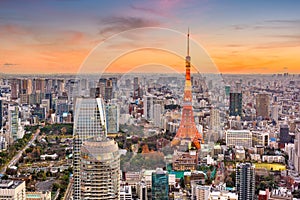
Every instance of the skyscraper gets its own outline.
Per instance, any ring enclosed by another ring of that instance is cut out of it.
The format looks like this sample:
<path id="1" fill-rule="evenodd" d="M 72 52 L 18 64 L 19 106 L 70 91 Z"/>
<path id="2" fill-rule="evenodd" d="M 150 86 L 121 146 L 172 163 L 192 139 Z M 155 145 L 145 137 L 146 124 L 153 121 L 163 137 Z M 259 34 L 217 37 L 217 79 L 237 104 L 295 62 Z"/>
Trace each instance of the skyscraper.
<path id="1" fill-rule="evenodd" d="M 162 112 L 163 108 L 162 110 L 162 105 L 160 104 L 154 104 L 154 114 L 153 118 L 154 126 L 159 127 L 161 126 L 161 116 Z"/>
<path id="2" fill-rule="evenodd" d="M 16 140 L 21 138 L 24 136 L 21 134 L 19 134 L 19 107 L 17 106 L 9 106 L 9 112 L 8 119 L 9 123 L 10 139 L 11 137 L 12 141 L 16 141 Z"/>
<path id="3" fill-rule="evenodd" d="M 119 106 L 118 104 L 108 103 L 106 106 L 106 121 L 107 133 L 118 133 L 119 129 L 119 113 L 120 111 Z"/>
<path id="4" fill-rule="evenodd" d="M 270 104 L 269 95 L 267 94 L 257 94 L 256 99 L 256 117 L 261 117 L 263 119 L 269 119 L 269 111 L 270 113 L 269 108 Z"/>
<path id="5" fill-rule="evenodd" d="M 106 138 L 98 137 L 96 138 L 92 138 L 83 142 L 81 149 L 81 200 L 91 199 L 112 200 L 118 200 L 120 197 L 120 157 L 118 149 L 118 144 L 114 141 Z"/>
<path id="6" fill-rule="evenodd" d="M 138 77 L 134 77 L 133 91 L 133 95 L 134 99 L 137 99 L 139 96 L 139 82 Z"/>
<path id="7" fill-rule="evenodd" d="M 168 173 L 164 171 L 160 168 L 157 168 L 156 172 L 153 172 L 152 175 L 152 200 L 167 200 L 169 199 L 168 195 L 169 191 L 168 174 Z"/>
<path id="8" fill-rule="evenodd" d="M 190 66 L 191 61 L 191 57 L 189 55 L 189 34 L 188 32 L 187 39 L 187 47 L 186 66 L 185 85 L 184 94 L 184 98 L 182 112 L 182 118 L 180 124 L 180 126 L 171 144 L 173 146 L 179 145 L 180 143 L 191 142 L 198 149 L 202 148 L 201 147 L 201 143 L 203 140 L 202 136 L 198 131 L 196 127 L 196 126 L 193 113 L 192 100 L 192 93 L 191 76 L 190 72 L 191 64 Z"/>
<path id="9" fill-rule="evenodd" d="M 255 170 L 254 166 L 250 163 L 241 163 L 236 165 L 236 189 L 238 192 L 238 199 L 241 200 L 254 200 L 255 198 Z"/>
<path id="10" fill-rule="evenodd" d="M 279 137 L 280 141 L 279 143 L 280 147 L 284 147 L 286 143 L 292 143 L 294 142 L 293 139 L 292 135 L 289 134 L 289 128 L 288 124 L 281 124 L 280 126 L 280 130 Z"/>
<path id="11" fill-rule="evenodd" d="M 74 148 L 73 156 L 74 154 L 73 162 L 74 172 L 73 195 L 73 200 L 81 200 L 81 191 L 80 187 L 81 183 L 80 167 L 80 163 L 81 147 L 83 142 L 93 137 L 99 137 L 106 138 L 105 121 L 105 110 L 103 107 L 103 103 L 101 98 L 77 98 L 74 111 L 75 111 L 73 132 L 74 138 Z"/>
<path id="12" fill-rule="evenodd" d="M 230 93 L 230 105 L 229 103 L 230 116 L 242 116 L 242 93 Z"/>
<path id="13" fill-rule="evenodd" d="M 3 119 L 3 113 L 2 108 L 3 110 L 2 104 L 2 100 L 0 100 L 0 129 L 2 129 L 3 123 L 2 119 L 3 121 L 2 117 Z"/>
<path id="14" fill-rule="evenodd" d="M 271 107 L 271 119 L 275 121 L 277 123 L 278 123 L 279 111 L 279 107 L 277 103 L 274 103 Z"/>
<path id="15" fill-rule="evenodd" d="M 144 100 L 143 104 L 143 108 L 144 118 L 150 121 L 152 121 L 154 118 L 154 103 L 157 98 L 156 96 L 150 95 L 144 95 L 143 100 Z"/>

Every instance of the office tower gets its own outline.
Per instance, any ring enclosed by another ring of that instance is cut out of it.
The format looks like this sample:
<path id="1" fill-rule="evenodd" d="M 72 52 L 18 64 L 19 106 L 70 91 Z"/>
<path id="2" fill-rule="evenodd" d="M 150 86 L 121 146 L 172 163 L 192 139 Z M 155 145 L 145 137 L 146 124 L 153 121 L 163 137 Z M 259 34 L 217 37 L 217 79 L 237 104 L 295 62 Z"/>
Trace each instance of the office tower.
<path id="1" fill-rule="evenodd" d="M 20 90 L 21 92 L 26 94 L 28 90 L 28 79 L 21 79 Z"/>
<path id="2" fill-rule="evenodd" d="M 63 116 L 66 116 L 70 110 L 70 105 L 68 103 L 68 97 L 64 96 L 59 96 L 56 101 L 56 103 L 55 108 L 58 121 L 59 122 L 63 122 Z"/>
<path id="3" fill-rule="evenodd" d="M 2 129 L 3 123 L 3 108 L 2 101 L 0 98 L 0 131 Z"/>
<path id="4" fill-rule="evenodd" d="M 218 131 L 221 129 L 220 115 L 220 111 L 218 109 L 214 108 L 212 108 L 210 112 L 210 126 L 211 130 Z"/>
<path id="5" fill-rule="evenodd" d="M 73 130 L 74 140 L 73 165 L 74 169 L 73 198 L 75 200 L 81 200 L 81 192 L 80 187 L 81 183 L 80 166 L 80 156 L 81 146 L 83 142 L 90 138 L 95 137 L 100 137 L 105 138 L 107 133 L 103 130 L 105 126 L 105 110 L 103 107 L 103 103 L 101 98 L 77 98 L 74 111 L 74 125 Z"/>
<path id="6" fill-rule="evenodd" d="M 279 105 L 278 107 L 277 103 L 274 103 L 271 107 L 271 119 L 274 120 L 278 125 L 279 111 Z"/>
<path id="7" fill-rule="evenodd" d="M 135 99 L 139 98 L 139 81 L 138 77 L 134 77 L 133 90 L 133 98 Z"/>
<path id="8" fill-rule="evenodd" d="M 161 126 L 161 117 L 162 111 L 163 109 L 161 104 L 154 104 L 154 109 L 153 122 L 154 126 L 159 127 Z"/>
<path id="9" fill-rule="evenodd" d="M 119 114 L 120 116 L 119 106 L 118 104 L 108 103 L 106 106 L 106 121 L 107 133 L 118 133 L 119 131 Z"/>
<path id="10" fill-rule="evenodd" d="M 104 99 L 107 101 L 111 100 L 113 97 L 113 89 L 112 80 L 108 79 L 107 81 L 106 79 L 105 94 Z"/>
<path id="11" fill-rule="evenodd" d="M 281 124 L 280 127 L 280 131 L 279 136 L 280 140 L 279 145 L 280 143 L 280 147 L 285 147 L 283 146 L 287 143 L 292 143 L 294 142 L 293 139 L 292 135 L 289 134 L 289 126 L 286 124 Z"/>
<path id="12" fill-rule="evenodd" d="M 27 94 L 31 94 L 32 92 L 32 80 L 30 79 L 28 79 L 27 84 Z"/>
<path id="13" fill-rule="evenodd" d="M 226 134 L 226 145 L 229 146 L 241 146 L 245 148 L 251 148 L 252 146 L 252 132 L 251 134 L 250 130 L 227 130 L 225 134 Z"/>
<path id="14" fill-rule="evenodd" d="M 191 76 L 190 72 L 191 64 L 190 66 L 191 58 L 189 55 L 189 34 L 188 32 L 187 39 L 187 46 L 186 67 L 185 83 L 184 94 L 184 99 L 182 107 L 182 118 L 180 124 L 180 126 L 174 138 L 171 143 L 172 146 L 176 146 L 180 144 L 193 142 L 192 143 L 197 149 L 201 149 L 201 144 L 203 140 L 202 136 L 198 131 L 196 127 L 196 126 L 193 113 L 192 100 L 192 93 Z"/>
<path id="15" fill-rule="evenodd" d="M 241 200 L 254 200 L 255 198 L 255 170 L 254 166 L 250 163 L 240 163 L 236 165 L 236 189 L 238 192 L 238 199 Z"/>
<path id="16" fill-rule="evenodd" d="M 230 93 L 230 102 L 229 106 L 230 116 L 242 116 L 242 93 Z"/>
<path id="17" fill-rule="evenodd" d="M 293 154 L 294 160 L 294 164 L 293 162 L 296 171 L 299 173 L 300 171 L 300 133 L 298 133 L 300 132 L 296 133 L 294 146 L 295 147 L 294 150 L 294 156 Z"/>
<path id="18" fill-rule="evenodd" d="M 80 169 L 81 181 L 80 187 L 81 191 L 81 199 L 84 200 L 91 199 L 112 200 L 116 200 L 120 199 L 120 157 L 119 153 L 118 144 L 113 140 L 108 139 L 103 137 L 98 137 L 94 138 L 91 138 L 83 142 L 81 149 L 80 163 L 81 163 Z"/>
<path id="19" fill-rule="evenodd" d="M 152 173 L 152 200 L 168 200 L 169 198 L 168 194 L 169 192 L 168 175 L 168 173 L 164 171 L 160 168 L 158 168 L 155 170 L 157 171 Z"/>
<path id="20" fill-rule="evenodd" d="M 18 81 L 17 79 L 12 79 L 11 82 L 11 99 L 14 100 L 18 99 L 19 90 L 19 86 Z"/>
<path id="21" fill-rule="evenodd" d="M 46 87 L 45 83 L 45 79 L 36 79 L 35 82 L 35 92 L 40 91 L 40 93 L 45 93 L 45 85 Z"/>
<path id="22" fill-rule="evenodd" d="M 144 95 L 143 98 L 143 110 L 144 118 L 147 120 L 152 121 L 154 118 L 154 102 L 156 101 L 157 97 L 152 95 Z"/>
<path id="23" fill-rule="evenodd" d="M 230 85 L 226 85 L 225 88 L 225 95 L 228 96 L 230 95 Z"/>
<path id="24" fill-rule="evenodd" d="M 1 180 L 0 178 L 0 199 L 10 200 L 26 200 L 26 192 L 25 181 L 6 180 Z"/>
<path id="25" fill-rule="evenodd" d="M 260 117 L 263 119 L 269 119 L 269 111 L 270 113 L 269 109 L 270 103 L 269 95 L 267 94 L 257 94 L 256 99 L 256 116 L 257 118 Z"/>
<path id="26" fill-rule="evenodd" d="M 19 107 L 17 106 L 9 106 L 9 110 L 8 115 L 9 126 L 10 138 L 14 141 L 15 141 L 21 137 L 18 135 L 19 125 Z"/>
<path id="27" fill-rule="evenodd" d="M 238 81 L 235 82 L 236 92 L 238 93 L 242 93 L 242 80 Z"/>

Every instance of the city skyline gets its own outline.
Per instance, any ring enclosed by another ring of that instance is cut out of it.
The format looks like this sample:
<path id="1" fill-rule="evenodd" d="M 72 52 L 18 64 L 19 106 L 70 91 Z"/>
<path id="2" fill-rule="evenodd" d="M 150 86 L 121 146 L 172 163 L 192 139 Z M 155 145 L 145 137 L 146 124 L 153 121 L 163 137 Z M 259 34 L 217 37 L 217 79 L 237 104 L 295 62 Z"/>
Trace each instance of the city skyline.
<path id="1" fill-rule="evenodd" d="M 84 68 L 94 66 L 97 70 L 99 66 L 105 67 L 98 72 L 118 73 L 139 72 L 153 72 L 153 64 L 158 73 L 162 71 L 183 72 L 185 52 L 177 49 L 184 49 L 185 43 L 184 37 L 189 26 L 191 30 L 191 38 L 195 44 L 191 44 L 192 62 L 200 73 L 235 73 L 239 74 L 258 73 L 299 73 L 299 58 L 296 53 L 300 51 L 299 36 L 300 15 L 298 11 L 300 1 L 279 1 L 265 2 L 257 1 L 245 2 L 231 1 L 227 2 L 215 1 L 159 1 L 149 2 L 145 1 L 117 2 L 91 1 L 87 3 L 82 1 L 60 0 L 62 1 L 46 1 L 40 2 L 30 1 L 24 5 L 19 1 L 0 1 L 0 44 L 0 72 L 9 74 L 16 73 L 20 74 L 41 73 L 80 73 L 93 71 L 94 67 L 89 70 Z M 110 55 L 117 55 L 110 59 Z M 103 62 L 104 57 L 109 60 Z"/>

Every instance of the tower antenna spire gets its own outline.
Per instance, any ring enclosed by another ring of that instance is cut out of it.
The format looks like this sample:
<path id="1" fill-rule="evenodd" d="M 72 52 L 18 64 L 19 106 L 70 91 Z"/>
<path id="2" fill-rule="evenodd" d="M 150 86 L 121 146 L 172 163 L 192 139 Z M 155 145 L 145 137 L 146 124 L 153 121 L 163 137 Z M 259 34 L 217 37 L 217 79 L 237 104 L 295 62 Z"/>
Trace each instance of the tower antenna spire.
<path id="1" fill-rule="evenodd" d="M 187 56 L 189 56 L 189 26 L 188 28 L 187 41 Z"/>

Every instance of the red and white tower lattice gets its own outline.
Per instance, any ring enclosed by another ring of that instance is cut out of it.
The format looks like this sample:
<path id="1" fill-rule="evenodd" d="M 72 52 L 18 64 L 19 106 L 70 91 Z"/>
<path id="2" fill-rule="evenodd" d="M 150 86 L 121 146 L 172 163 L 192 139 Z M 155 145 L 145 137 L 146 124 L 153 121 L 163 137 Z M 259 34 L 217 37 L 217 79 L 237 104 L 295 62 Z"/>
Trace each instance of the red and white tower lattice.
<path id="1" fill-rule="evenodd" d="M 191 65 L 190 66 L 191 58 L 189 55 L 189 32 L 188 30 L 187 39 L 187 46 L 186 67 L 185 84 L 184 95 L 184 99 L 182 107 L 182 117 L 181 121 L 180 126 L 174 138 L 171 143 L 171 146 L 175 146 L 179 145 L 182 141 L 189 141 L 198 149 L 202 148 L 201 147 L 201 143 L 203 143 L 203 138 L 196 127 L 195 121 L 194 120 L 192 102 L 192 88 L 190 71 Z"/>

